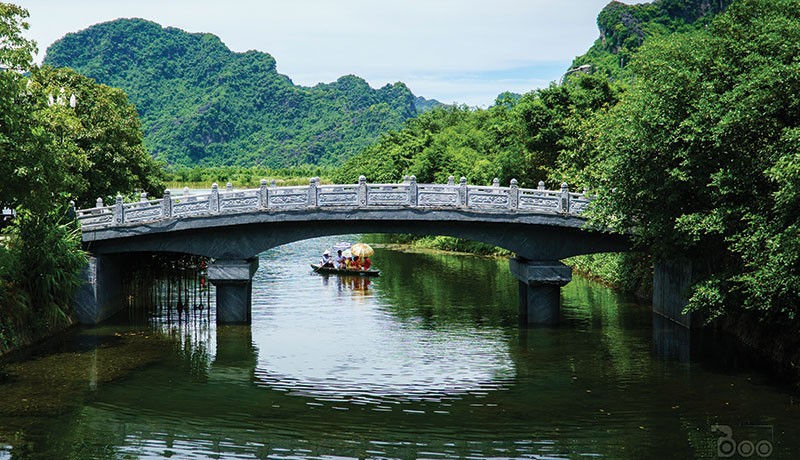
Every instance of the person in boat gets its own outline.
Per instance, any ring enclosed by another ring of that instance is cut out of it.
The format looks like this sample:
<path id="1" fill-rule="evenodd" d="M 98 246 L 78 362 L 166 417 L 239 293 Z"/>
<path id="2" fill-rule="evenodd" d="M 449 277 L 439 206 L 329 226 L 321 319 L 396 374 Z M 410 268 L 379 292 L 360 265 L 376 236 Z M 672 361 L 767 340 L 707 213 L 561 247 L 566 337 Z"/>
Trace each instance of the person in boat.
<path id="1" fill-rule="evenodd" d="M 336 268 L 341 269 L 345 269 L 346 267 L 346 259 L 343 255 L 341 250 L 337 250 L 336 264 Z"/>
<path id="2" fill-rule="evenodd" d="M 351 263 L 349 267 L 349 269 L 354 270 L 360 270 L 361 268 L 361 264 L 359 260 L 359 256 L 353 256 L 352 262 Z"/>
<path id="3" fill-rule="evenodd" d="M 330 254 L 330 251 L 326 250 L 324 252 L 320 263 L 321 267 L 328 267 L 332 268 L 334 267 L 333 263 L 333 259 Z"/>
<path id="4" fill-rule="evenodd" d="M 364 271 L 369 270 L 371 266 L 371 262 L 368 256 L 365 256 L 363 259 L 361 266 Z"/>

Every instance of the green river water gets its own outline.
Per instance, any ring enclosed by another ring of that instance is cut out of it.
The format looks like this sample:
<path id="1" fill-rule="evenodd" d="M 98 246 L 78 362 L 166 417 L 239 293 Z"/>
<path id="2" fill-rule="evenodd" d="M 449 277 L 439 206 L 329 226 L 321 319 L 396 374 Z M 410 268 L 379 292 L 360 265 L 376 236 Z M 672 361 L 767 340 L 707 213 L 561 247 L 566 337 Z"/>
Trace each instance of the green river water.
<path id="1" fill-rule="evenodd" d="M 800 457 L 800 392 L 759 370 L 759 363 L 720 339 L 695 339 L 690 346 L 681 333 L 654 321 L 650 306 L 626 301 L 609 289 L 577 277 L 562 290 L 563 320 L 557 328 L 521 328 L 517 319 L 517 287 L 505 261 L 462 255 L 401 252 L 379 247 L 372 261 L 384 274 L 377 279 L 326 277 L 312 273 L 308 264 L 340 238 L 325 238 L 294 243 L 263 254 L 253 287 L 253 321 L 250 327 L 216 327 L 212 311 L 193 314 L 189 321 L 130 315 L 100 327 L 79 329 L 27 359 L 6 364 L 0 371 L 0 459 L 291 459 L 602 458 L 617 459 L 764 458 L 787 459 Z"/>

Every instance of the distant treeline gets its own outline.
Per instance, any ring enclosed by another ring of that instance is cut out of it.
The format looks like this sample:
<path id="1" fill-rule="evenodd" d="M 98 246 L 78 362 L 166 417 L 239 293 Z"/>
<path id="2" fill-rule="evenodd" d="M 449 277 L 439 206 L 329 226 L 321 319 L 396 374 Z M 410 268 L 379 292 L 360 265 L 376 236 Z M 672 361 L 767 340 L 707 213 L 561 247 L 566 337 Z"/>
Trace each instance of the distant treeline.
<path id="1" fill-rule="evenodd" d="M 303 165 L 294 167 L 280 168 L 271 168 L 255 166 L 246 167 L 242 166 L 222 166 L 206 167 L 196 166 L 191 168 L 182 166 L 170 166 L 165 171 L 165 180 L 168 186 L 210 187 L 212 183 L 217 183 L 222 186 L 229 182 L 235 187 L 258 187 L 262 179 L 278 181 L 282 185 L 307 184 L 310 178 L 321 177 L 323 181 L 328 181 L 335 168 L 312 165 Z"/>

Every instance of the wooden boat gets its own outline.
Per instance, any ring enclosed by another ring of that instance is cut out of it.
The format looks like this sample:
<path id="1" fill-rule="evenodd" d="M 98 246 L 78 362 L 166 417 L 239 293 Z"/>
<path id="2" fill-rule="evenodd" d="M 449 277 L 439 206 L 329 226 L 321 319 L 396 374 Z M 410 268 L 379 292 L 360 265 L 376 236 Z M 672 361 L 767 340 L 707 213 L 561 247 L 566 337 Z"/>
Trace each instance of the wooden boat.
<path id="1" fill-rule="evenodd" d="M 321 267 L 320 264 L 311 264 L 311 268 L 313 269 L 315 273 L 324 274 L 328 275 L 331 274 L 346 276 L 380 276 L 380 271 L 371 267 L 369 270 L 357 270 L 339 269 L 331 267 Z"/>

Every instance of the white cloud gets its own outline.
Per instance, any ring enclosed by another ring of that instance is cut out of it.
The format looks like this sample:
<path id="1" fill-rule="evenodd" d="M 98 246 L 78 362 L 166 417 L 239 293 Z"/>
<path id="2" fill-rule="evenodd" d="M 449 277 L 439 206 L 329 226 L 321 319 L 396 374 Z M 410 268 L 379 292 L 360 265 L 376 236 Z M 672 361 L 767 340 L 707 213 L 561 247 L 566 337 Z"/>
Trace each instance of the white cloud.
<path id="1" fill-rule="evenodd" d="M 416 94 L 449 102 L 456 101 L 474 105 L 489 105 L 498 93 L 507 90 L 524 92 L 558 79 L 573 57 L 586 51 L 597 37 L 596 16 L 609 0 L 415 0 L 393 1 L 357 0 L 293 0 L 279 1 L 229 0 L 225 2 L 207 0 L 193 1 L 140 0 L 135 2 L 100 0 L 24 0 L 20 4 L 31 12 L 29 37 L 36 39 L 41 49 L 40 61 L 46 47 L 66 33 L 78 31 L 96 23 L 123 17 L 140 17 L 193 32 L 208 32 L 218 35 L 234 52 L 254 49 L 272 54 L 278 62 L 278 69 L 297 83 L 307 85 L 334 80 L 340 75 L 355 74 L 365 78 L 372 86 L 381 86 L 387 82 L 404 81 Z M 548 69 L 549 75 L 512 81 L 503 78 L 504 73 L 520 68 L 534 68 L 540 65 Z M 560 69 L 553 68 L 552 62 L 564 63 Z"/>

